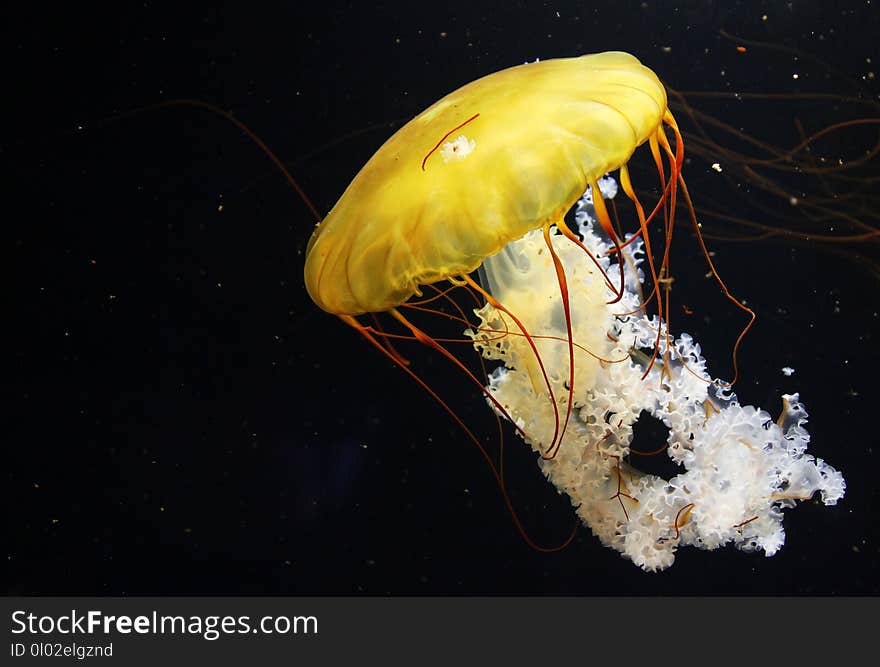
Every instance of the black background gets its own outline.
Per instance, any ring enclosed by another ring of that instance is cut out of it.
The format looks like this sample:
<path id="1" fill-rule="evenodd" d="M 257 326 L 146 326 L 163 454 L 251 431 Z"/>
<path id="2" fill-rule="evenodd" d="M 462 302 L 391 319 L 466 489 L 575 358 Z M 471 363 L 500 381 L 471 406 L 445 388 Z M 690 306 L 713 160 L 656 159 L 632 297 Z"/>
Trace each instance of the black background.
<path id="1" fill-rule="evenodd" d="M 285 161 L 321 212 L 327 212 L 356 172 L 391 132 L 440 96 L 481 75 L 529 60 L 613 49 L 631 51 L 675 89 L 694 91 L 824 92 L 876 98 L 878 11 L 871 3 L 787 2 L 278 3 L 273 6 L 121 3 L 112 9 L 62 4 L 8 17 L 4 41 L 3 230 L 13 254 L 7 317 L 7 514 L 8 592 L 20 594 L 859 594 L 880 592 L 876 471 L 876 243 L 821 244 L 785 239 L 713 244 L 719 268 L 736 294 L 759 312 L 759 321 L 741 352 L 740 399 L 777 413 L 780 393 L 799 391 L 811 415 L 812 452 L 844 471 L 848 493 L 836 508 L 808 502 L 786 513 L 787 543 L 777 556 L 682 549 L 672 570 L 648 575 L 599 544 L 585 528 L 561 554 L 530 551 L 517 534 L 484 461 L 439 407 L 353 332 L 312 305 L 302 285 L 303 252 L 315 220 L 265 156 L 228 122 L 204 110 L 181 106 L 128 113 L 166 100 L 191 99 L 217 104 L 248 124 Z M 701 342 L 715 374 L 730 377 L 730 347 L 743 318 L 705 284 L 695 247 L 683 235 L 676 278 L 695 315 L 678 323 Z M 779 145 L 795 144 L 794 118 L 812 130 L 877 110 L 837 102 L 725 102 L 708 110 L 743 131 Z M 543 544 L 562 542 L 574 522 L 573 510 L 540 476 L 531 454 L 511 440 L 508 475 L 513 499 L 532 535 Z M 432 355 L 413 349 L 414 362 L 483 434 L 494 435 L 487 408 L 466 383 Z M 743 198 L 715 188 L 717 174 L 695 160 L 685 172 L 696 198 L 736 211 Z M 720 30 L 798 51 L 753 47 L 741 54 Z M 846 157 L 873 145 L 844 133 L 834 136 Z"/>

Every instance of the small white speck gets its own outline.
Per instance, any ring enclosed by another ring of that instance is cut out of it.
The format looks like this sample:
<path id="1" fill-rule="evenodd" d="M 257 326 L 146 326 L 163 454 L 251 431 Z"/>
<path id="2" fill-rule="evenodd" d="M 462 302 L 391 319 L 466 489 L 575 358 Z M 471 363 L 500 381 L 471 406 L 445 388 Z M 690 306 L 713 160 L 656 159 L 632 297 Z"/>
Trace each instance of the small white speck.
<path id="1" fill-rule="evenodd" d="M 460 135 L 454 141 L 444 143 L 439 152 L 439 153 L 445 164 L 451 161 L 462 160 L 474 151 L 477 143 L 472 139 L 470 139 L 464 135 Z"/>
<path id="2" fill-rule="evenodd" d="M 722 168 L 720 164 L 721 163 L 716 162 L 711 165 L 712 169 L 717 172 L 720 173 L 722 172 Z"/>
<path id="3" fill-rule="evenodd" d="M 781 372 L 787 377 L 792 375 L 795 373 L 795 369 L 787 366 L 781 369 Z"/>

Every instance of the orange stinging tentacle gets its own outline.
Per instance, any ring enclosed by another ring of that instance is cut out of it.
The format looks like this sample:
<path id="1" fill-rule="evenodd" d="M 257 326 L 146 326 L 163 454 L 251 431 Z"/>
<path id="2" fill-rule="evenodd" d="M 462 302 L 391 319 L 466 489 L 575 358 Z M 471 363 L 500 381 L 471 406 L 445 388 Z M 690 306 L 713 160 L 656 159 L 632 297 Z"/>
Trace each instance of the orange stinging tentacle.
<path id="1" fill-rule="evenodd" d="M 292 175 L 285 165 L 260 137 L 246 124 L 238 119 L 230 112 L 223 109 L 216 105 L 197 99 L 173 99 L 149 105 L 113 116 L 98 124 L 101 124 L 123 119 L 139 113 L 175 107 L 188 107 L 206 110 L 226 120 L 247 136 L 250 141 L 270 160 L 297 194 L 310 211 L 319 224 L 322 220 L 322 216 L 316 207 L 309 198 L 304 189 Z"/>
<path id="2" fill-rule="evenodd" d="M 648 228 L 648 221 L 645 216 L 643 207 L 632 186 L 628 168 L 624 163 L 619 169 L 621 185 L 626 195 L 635 205 L 640 226 L 639 230 L 642 236 L 645 247 L 645 251 L 652 279 L 652 294 L 646 299 L 646 303 L 652 298 L 657 289 L 658 279 Z"/>
<path id="3" fill-rule="evenodd" d="M 530 337 L 534 340 L 547 340 L 559 342 L 567 342 L 565 338 L 548 335 L 525 334 L 515 331 L 511 331 L 506 321 L 504 321 L 505 330 L 474 326 L 463 314 L 457 315 L 407 302 L 400 306 L 404 308 L 452 320 L 470 328 L 476 332 L 489 334 L 493 337 L 480 339 L 480 342 L 491 342 L 511 336 Z M 604 357 L 573 340 L 574 347 L 604 364 L 621 363 L 626 362 L 630 357 L 625 355 L 617 359 L 611 359 Z M 372 327 L 365 327 L 375 335 L 391 339 L 413 341 L 415 336 L 409 335 L 388 333 Z M 471 345 L 476 341 L 470 338 L 441 338 L 433 337 L 438 343 L 451 343 Z M 441 291 L 432 285 L 428 285 L 439 292 L 439 296 L 451 301 L 460 312 L 462 308 L 453 302 L 446 289 Z M 473 292 L 468 285 L 467 290 L 474 296 Z"/>
<path id="4" fill-rule="evenodd" d="M 525 436 L 524 431 L 509 416 L 506 410 L 486 388 L 480 380 L 458 359 L 444 347 L 433 338 L 420 329 L 412 323 L 401 313 L 396 309 L 392 309 L 388 312 L 402 324 L 411 331 L 417 341 L 436 350 L 449 360 L 470 379 L 493 404 L 499 410 L 510 420 L 518 432 Z"/>
<path id="5" fill-rule="evenodd" d="M 616 295 L 618 294 L 617 289 L 611 282 L 609 277 L 606 272 L 592 252 L 584 244 L 581 240 L 568 226 L 562 218 L 556 224 L 557 228 L 565 237 L 580 248 L 589 258 L 603 277 L 605 281 L 607 288 Z"/>
<path id="6" fill-rule="evenodd" d="M 663 255 L 658 272 L 651 261 L 652 278 L 654 282 L 650 298 L 657 294 L 657 312 L 659 324 L 651 358 L 641 378 L 645 379 L 653 367 L 659 353 L 660 341 L 663 329 L 663 321 L 667 322 L 666 332 L 668 338 L 668 298 L 664 299 L 660 292 L 660 286 L 669 284 L 669 261 L 671 242 L 671 223 L 674 214 L 675 198 L 675 183 L 672 177 L 667 183 L 661 151 L 661 144 L 671 155 L 665 135 L 661 127 L 650 137 L 649 145 L 660 180 L 663 196 L 658 204 L 663 208 L 665 241 Z M 670 157 L 670 168 L 675 172 L 674 162 Z M 648 236 L 641 228 L 641 221 L 642 211 L 640 218 L 640 231 L 644 237 Z M 646 250 L 652 259 L 652 254 L 648 249 L 648 242 L 646 237 Z"/>
<path id="7" fill-rule="evenodd" d="M 569 295 L 564 266 L 553 245 L 550 235 L 550 224 L 546 223 L 543 229 L 544 239 L 552 258 L 558 281 L 565 316 L 569 357 L 569 377 L 568 398 L 565 417 L 557 440 L 554 435 L 555 444 L 554 448 L 548 448 L 547 453 L 541 455 L 546 460 L 555 458 L 561 445 L 572 412 L 575 375 L 575 361 Z"/>
<path id="8" fill-rule="evenodd" d="M 407 366 L 399 367 L 421 386 L 452 418 L 474 444 L 483 458 L 487 463 L 501 491 L 504 503 L 515 524 L 517 531 L 530 548 L 543 553 L 549 553 L 559 551 L 566 548 L 572 541 L 576 533 L 579 522 L 576 521 L 571 533 L 562 543 L 554 547 L 544 547 L 536 543 L 527 532 L 514 508 L 505 484 L 504 479 L 487 451 L 476 436 L 460 417 L 420 376 Z M 368 329 L 362 325 L 353 316 L 341 315 L 340 319 L 356 330 L 373 346 L 388 357 L 392 362 L 397 363 L 395 358 L 373 335 Z"/>
<path id="9" fill-rule="evenodd" d="M 667 218 L 665 245 L 663 259 L 660 272 L 661 284 L 664 288 L 664 295 L 658 294 L 658 305 L 662 296 L 665 319 L 666 357 L 668 357 L 671 344 L 670 338 L 671 316 L 669 305 L 671 287 L 673 279 L 670 268 L 672 240 L 674 229 L 675 214 L 677 203 L 677 186 L 683 160 L 683 146 L 680 134 L 676 134 L 677 140 L 674 154 L 665 133 L 661 126 L 658 130 L 658 141 L 666 154 L 669 162 L 670 174 L 669 214 Z M 670 120 L 674 124 L 671 115 L 667 113 Z M 658 341 L 659 343 L 660 330 L 658 330 Z"/>
<path id="10" fill-rule="evenodd" d="M 655 205 L 650 215 L 646 216 L 646 223 L 650 224 L 665 205 L 669 194 L 670 185 L 668 182 L 663 190 L 660 198 Z M 643 230 L 639 229 L 628 239 L 621 244 L 621 247 L 625 247 L 632 243 L 635 239 L 640 238 Z"/>
<path id="11" fill-rule="evenodd" d="M 603 229 L 613 243 L 617 254 L 620 273 L 620 285 L 619 289 L 615 290 L 616 296 L 607 304 L 613 304 L 618 302 L 622 298 L 624 291 L 624 282 L 625 278 L 622 257 L 622 250 L 616 233 L 613 226 L 596 179 L 590 182 L 594 209 L 598 220 Z"/>
<path id="12" fill-rule="evenodd" d="M 755 312 L 732 295 L 716 269 L 704 240 L 691 197 L 687 188 L 686 183 L 680 170 L 680 166 L 683 162 L 683 141 L 679 130 L 671 113 L 667 111 L 664 121 L 670 126 L 676 137 L 676 161 L 679 166 L 679 171 L 677 175 L 677 179 L 681 187 L 683 197 L 699 244 L 703 255 L 712 274 L 727 299 L 737 307 L 748 315 L 748 321 L 735 341 L 732 352 L 732 360 L 734 371 L 734 375 L 729 385 L 733 385 L 737 380 L 739 375 L 738 360 L 738 353 L 740 345 L 755 322 L 756 316 Z"/>
<path id="13" fill-rule="evenodd" d="M 391 337 L 387 335 L 382 326 L 380 321 L 375 313 L 371 313 L 371 318 L 380 335 L 381 342 L 387 349 L 388 355 L 394 359 L 395 363 L 402 366 L 408 366 L 410 362 L 398 352 L 391 341 Z"/>
<path id="14" fill-rule="evenodd" d="M 732 352 L 732 361 L 734 372 L 733 378 L 728 386 L 734 385 L 739 377 L 738 352 L 741 344 L 756 320 L 756 313 L 732 295 L 715 267 L 702 235 L 690 195 L 683 177 L 679 176 L 682 192 L 702 253 L 713 276 L 727 299 L 737 307 L 748 315 L 748 321 L 739 334 L 734 344 Z"/>
<path id="15" fill-rule="evenodd" d="M 556 443 L 560 430 L 560 423 L 558 406 L 556 400 L 545 366 L 533 338 L 519 318 L 508 309 L 478 284 L 468 275 L 461 276 L 466 282 L 486 299 L 488 303 L 498 310 L 508 315 L 514 322 L 520 330 L 526 339 L 537 361 L 553 407 L 555 424 L 554 429 L 554 435 L 548 450 L 552 450 Z"/>

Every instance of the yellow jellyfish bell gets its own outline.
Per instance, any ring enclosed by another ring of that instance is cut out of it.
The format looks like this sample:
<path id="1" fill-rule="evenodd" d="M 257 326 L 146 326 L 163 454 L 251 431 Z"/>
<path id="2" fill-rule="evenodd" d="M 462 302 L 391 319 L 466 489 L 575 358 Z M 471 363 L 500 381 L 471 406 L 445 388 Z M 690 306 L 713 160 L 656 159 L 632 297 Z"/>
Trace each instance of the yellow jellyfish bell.
<path id="1" fill-rule="evenodd" d="M 314 302 L 329 313 L 350 316 L 393 309 L 420 292 L 420 286 L 473 272 L 484 260 L 527 232 L 558 221 L 596 179 L 625 164 L 637 147 L 659 132 L 668 114 L 664 87 L 653 72 L 628 53 L 610 52 L 524 64 L 495 73 L 466 85 L 436 102 L 393 135 L 369 160 L 312 235 L 306 256 L 305 285 Z"/>

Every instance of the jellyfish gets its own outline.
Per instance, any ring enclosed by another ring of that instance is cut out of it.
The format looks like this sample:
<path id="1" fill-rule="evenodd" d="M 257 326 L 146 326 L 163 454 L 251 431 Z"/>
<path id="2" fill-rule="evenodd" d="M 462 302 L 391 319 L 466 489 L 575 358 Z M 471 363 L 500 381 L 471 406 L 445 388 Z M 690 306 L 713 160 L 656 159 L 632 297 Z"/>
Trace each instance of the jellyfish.
<path id="1" fill-rule="evenodd" d="M 436 351 L 478 387 L 488 405 L 534 452 L 544 476 L 571 501 L 579 518 L 601 541 L 648 572 L 669 568 L 679 547 L 690 545 L 709 550 L 728 544 L 772 556 L 784 544 L 783 510 L 819 493 L 826 505 L 834 505 L 846 491 L 842 474 L 808 453 L 807 411 L 796 393 L 783 396 L 779 417 L 739 402 L 730 383 L 713 377 L 695 339 L 670 327 L 671 249 L 677 206 L 683 200 L 708 267 L 719 288 L 748 320 L 733 348 L 734 381 L 737 374 L 736 351 L 755 314 L 730 294 L 703 242 L 683 174 L 684 146 L 661 81 L 629 53 L 610 52 L 528 63 L 488 75 L 445 96 L 396 132 L 369 160 L 311 236 L 305 257 L 305 286 L 316 305 L 348 323 L 438 400 L 480 449 L 495 474 L 518 528 L 531 543 L 508 500 L 502 474 L 468 426 L 397 348 L 402 339 L 414 340 Z M 633 426 L 643 412 L 655 416 L 669 429 L 667 441 L 656 446 L 676 463 L 680 472 L 668 479 L 640 471 L 632 453 Z M 627 163 L 646 144 L 658 176 L 656 202 L 646 208 L 633 183 Z M 433 335 L 413 316 L 430 312 L 462 326 L 458 339 Z M 629 232 L 609 210 L 621 189 L 634 213 Z M 464 360 L 467 347 L 480 356 L 479 371 Z M 451 295 L 464 293 L 464 306 Z M 574 225 L 565 221 L 574 208 Z"/>

